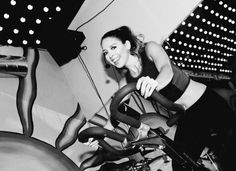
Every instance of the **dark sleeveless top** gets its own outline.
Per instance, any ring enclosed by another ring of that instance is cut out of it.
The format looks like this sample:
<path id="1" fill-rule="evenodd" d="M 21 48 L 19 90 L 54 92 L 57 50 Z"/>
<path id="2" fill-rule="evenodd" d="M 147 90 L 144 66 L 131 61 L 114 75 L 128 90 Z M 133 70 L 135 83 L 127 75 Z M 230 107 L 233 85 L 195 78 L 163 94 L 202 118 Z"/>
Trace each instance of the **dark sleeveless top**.
<path id="1" fill-rule="evenodd" d="M 171 63 L 172 69 L 174 74 L 172 79 L 169 84 L 162 89 L 158 92 L 170 100 L 174 102 L 183 94 L 188 85 L 190 81 L 190 80 L 189 76 L 185 73 L 171 61 Z M 134 78 L 134 77 L 131 76 L 129 72 L 127 72 L 125 76 L 127 81 L 127 83 L 136 82 L 137 82 L 138 79 L 143 76 L 148 76 L 151 78 L 156 79 L 159 73 L 159 72 L 156 67 L 154 62 L 150 60 L 147 56 L 145 51 L 145 47 L 144 47 L 140 49 L 139 53 L 141 57 L 142 63 L 142 70 L 139 76 Z"/>

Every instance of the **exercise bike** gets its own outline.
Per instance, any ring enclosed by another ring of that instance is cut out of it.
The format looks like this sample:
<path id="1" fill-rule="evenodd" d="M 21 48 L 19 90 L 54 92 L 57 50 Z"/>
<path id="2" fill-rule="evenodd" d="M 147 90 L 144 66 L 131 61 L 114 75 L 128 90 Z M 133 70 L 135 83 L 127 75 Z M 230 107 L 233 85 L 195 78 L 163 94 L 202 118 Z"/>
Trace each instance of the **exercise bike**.
<path id="1" fill-rule="evenodd" d="M 92 157 L 87 159 L 81 163 L 80 168 L 83 170 L 101 165 L 100 171 L 105 170 L 112 170 L 112 169 L 117 171 L 121 170 L 134 171 L 151 171 L 149 165 L 157 160 L 162 159 L 166 162 L 169 162 L 168 157 L 180 164 L 184 168 L 190 168 L 195 171 L 209 171 L 202 163 L 192 160 L 190 156 L 179 148 L 169 136 L 167 135 L 170 129 L 175 127 L 177 123 L 182 116 L 184 116 L 184 108 L 180 105 L 173 103 L 164 97 L 156 91 L 152 93 L 152 98 L 155 100 L 167 109 L 174 112 L 174 114 L 170 114 L 167 119 L 159 114 L 145 114 L 141 115 L 140 121 L 149 125 L 152 129 L 150 135 L 146 138 L 137 141 L 132 137 L 130 133 L 135 133 L 136 128 L 130 127 L 130 128 L 128 133 L 124 135 L 110 130 L 105 129 L 101 127 L 91 127 L 84 130 L 79 133 L 78 137 L 79 141 L 83 143 L 88 141 L 91 137 L 98 140 L 100 147 L 97 151 Z M 119 90 L 115 94 L 110 106 L 111 117 L 119 113 L 118 108 L 123 98 L 130 93 L 136 90 L 136 83 L 130 83 Z M 113 146 L 103 139 L 107 138 L 123 143 L 125 137 L 128 141 L 125 147 L 119 149 Z M 145 157 L 148 154 L 158 150 L 163 152 L 163 153 L 150 159 Z M 111 161 L 116 161 L 123 158 L 129 158 L 129 160 L 118 164 Z M 130 156 L 137 156 L 139 155 L 143 156 L 137 160 L 130 158 Z"/>

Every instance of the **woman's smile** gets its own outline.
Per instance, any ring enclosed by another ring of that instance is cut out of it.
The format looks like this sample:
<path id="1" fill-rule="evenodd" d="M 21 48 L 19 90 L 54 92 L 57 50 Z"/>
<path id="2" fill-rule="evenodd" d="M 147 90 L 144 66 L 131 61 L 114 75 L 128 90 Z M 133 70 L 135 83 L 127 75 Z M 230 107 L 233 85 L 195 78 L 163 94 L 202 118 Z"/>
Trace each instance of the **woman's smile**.
<path id="1" fill-rule="evenodd" d="M 115 55 L 110 58 L 113 64 L 114 63 L 116 65 L 117 65 L 120 59 L 120 56 L 119 55 Z"/>

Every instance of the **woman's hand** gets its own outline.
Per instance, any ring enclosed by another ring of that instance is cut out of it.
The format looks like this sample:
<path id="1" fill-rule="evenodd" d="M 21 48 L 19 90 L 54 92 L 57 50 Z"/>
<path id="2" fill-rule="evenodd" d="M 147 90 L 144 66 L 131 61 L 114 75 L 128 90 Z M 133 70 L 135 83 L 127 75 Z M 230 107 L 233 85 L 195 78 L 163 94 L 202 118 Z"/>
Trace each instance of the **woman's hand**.
<path id="1" fill-rule="evenodd" d="M 158 86 L 158 82 L 154 79 L 150 78 L 149 76 L 145 76 L 145 77 L 138 78 L 140 79 L 138 80 L 136 86 L 137 90 L 140 90 L 141 91 L 141 95 L 145 98 L 147 98 L 151 96 L 153 92 L 157 87 Z"/>
<path id="2" fill-rule="evenodd" d="M 99 147 L 99 144 L 97 140 L 94 140 L 94 138 L 90 138 L 89 137 L 88 142 L 82 144 L 88 145 L 88 146 L 93 148 L 96 149 Z"/>

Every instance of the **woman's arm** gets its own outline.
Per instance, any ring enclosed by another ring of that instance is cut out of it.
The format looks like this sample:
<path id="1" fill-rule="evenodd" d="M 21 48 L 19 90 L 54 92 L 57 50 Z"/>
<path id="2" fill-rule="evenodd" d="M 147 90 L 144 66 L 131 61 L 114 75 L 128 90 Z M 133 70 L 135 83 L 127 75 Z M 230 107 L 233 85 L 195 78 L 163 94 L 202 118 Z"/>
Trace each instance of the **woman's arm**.
<path id="1" fill-rule="evenodd" d="M 157 91 L 165 87 L 171 80 L 173 76 L 173 71 L 172 69 L 170 60 L 167 54 L 164 49 L 163 49 L 161 45 L 160 45 L 155 42 L 149 42 L 147 48 L 147 54 L 150 59 L 154 62 L 157 69 L 158 69 L 159 73 L 158 78 L 157 76 L 156 80 L 158 83 Z"/>
<path id="2" fill-rule="evenodd" d="M 142 77 L 138 80 L 137 85 L 137 89 L 140 89 L 141 91 L 141 95 L 142 95 L 146 98 L 150 96 L 155 89 L 158 91 L 164 88 L 171 80 L 173 76 L 173 71 L 172 69 L 170 60 L 167 54 L 161 45 L 160 45 L 155 42 L 152 41 L 146 44 L 148 45 L 145 47 L 146 53 L 150 60 L 151 60 L 154 62 L 156 67 L 159 72 L 159 74 L 157 78 L 155 79 L 153 79 L 149 77 Z"/>

